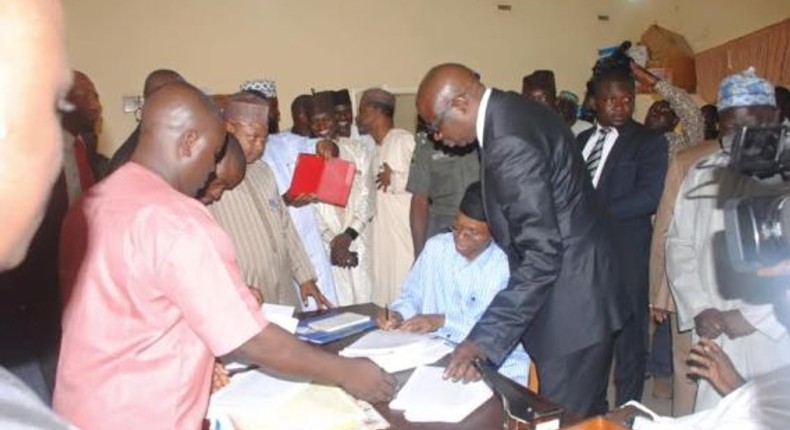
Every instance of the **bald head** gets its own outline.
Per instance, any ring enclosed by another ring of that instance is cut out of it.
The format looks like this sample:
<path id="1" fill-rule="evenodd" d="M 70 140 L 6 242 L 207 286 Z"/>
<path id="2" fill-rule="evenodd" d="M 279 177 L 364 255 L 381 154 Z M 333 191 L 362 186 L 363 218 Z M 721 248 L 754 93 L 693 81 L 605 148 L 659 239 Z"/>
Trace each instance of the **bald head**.
<path id="1" fill-rule="evenodd" d="M 174 188 L 188 196 L 195 196 L 198 190 L 204 186 L 210 174 L 214 171 L 217 157 L 221 152 L 225 141 L 225 131 L 219 111 L 211 99 L 194 86 L 184 82 L 173 82 L 154 92 L 143 106 L 140 127 L 140 140 L 131 160 L 148 168 L 158 174 Z"/>
<path id="2" fill-rule="evenodd" d="M 422 80 L 417 93 L 417 106 L 419 114 L 429 126 L 429 131 L 433 133 L 435 138 L 442 141 L 449 146 L 465 146 L 471 144 L 476 138 L 474 129 L 478 107 L 485 88 L 474 71 L 464 65 L 452 63 L 447 63 L 432 68 Z"/>
<path id="3" fill-rule="evenodd" d="M 0 64 L 0 151 L 0 207 L 7 208 L 0 215 L 0 270 L 6 270 L 16 265 L 24 258 L 31 239 L 43 216 L 48 196 L 61 164 L 61 131 L 56 106 L 63 106 L 71 79 L 71 73 L 66 62 L 63 32 L 62 10 L 59 2 L 54 0 L 4 0 L 0 5 L 0 27 L 4 35 L 0 38 Z"/>
<path id="4" fill-rule="evenodd" d="M 172 82 L 185 82 L 185 80 L 178 72 L 168 69 L 158 69 L 151 72 L 146 78 L 144 83 L 143 98 L 147 98 L 156 90 Z"/>
<path id="5" fill-rule="evenodd" d="M 268 135 L 268 104 L 262 97 L 246 92 L 240 92 L 226 97 L 223 114 L 227 131 L 232 134 L 238 139 L 245 154 L 248 163 L 252 163 L 260 159 L 263 154 L 265 142 Z"/>

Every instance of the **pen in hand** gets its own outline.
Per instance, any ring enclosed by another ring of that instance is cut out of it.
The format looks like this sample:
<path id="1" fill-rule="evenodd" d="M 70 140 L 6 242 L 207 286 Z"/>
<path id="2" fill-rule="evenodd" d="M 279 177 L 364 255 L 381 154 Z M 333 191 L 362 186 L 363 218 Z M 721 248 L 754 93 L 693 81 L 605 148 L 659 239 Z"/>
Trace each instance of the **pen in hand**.
<path id="1" fill-rule="evenodd" d="M 389 312 L 388 305 L 385 304 L 385 321 L 389 322 Z"/>

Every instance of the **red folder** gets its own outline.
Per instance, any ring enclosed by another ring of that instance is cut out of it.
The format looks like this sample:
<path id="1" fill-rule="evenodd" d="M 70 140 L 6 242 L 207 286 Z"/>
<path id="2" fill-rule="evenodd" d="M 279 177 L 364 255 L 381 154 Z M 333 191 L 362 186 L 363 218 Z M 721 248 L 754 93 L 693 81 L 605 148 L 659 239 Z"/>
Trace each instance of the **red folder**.
<path id="1" fill-rule="evenodd" d="M 319 201 L 344 207 L 347 203 L 356 170 L 355 165 L 345 160 L 337 158 L 326 160 L 322 156 L 302 153 L 298 157 L 291 184 L 287 193 L 290 198 L 295 198 L 301 194 L 314 193 Z"/>

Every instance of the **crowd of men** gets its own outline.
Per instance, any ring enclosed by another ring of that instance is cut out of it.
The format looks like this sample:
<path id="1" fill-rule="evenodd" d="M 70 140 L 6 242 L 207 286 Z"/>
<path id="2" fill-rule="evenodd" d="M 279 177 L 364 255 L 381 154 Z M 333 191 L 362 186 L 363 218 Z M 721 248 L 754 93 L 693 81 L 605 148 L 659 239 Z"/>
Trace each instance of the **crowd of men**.
<path id="1" fill-rule="evenodd" d="M 339 357 L 304 344 L 266 319 L 259 306 L 264 302 L 314 309 L 373 302 L 390 309 L 376 318 L 381 328 L 436 333 L 457 344 L 444 375 L 455 381 L 480 379 L 472 360 L 487 359 L 518 384 L 528 383 L 530 362 L 536 367 L 541 395 L 579 416 L 593 416 L 642 397 L 646 374 L 655 378 L 654 395 L 672 397 L 674 418 L 646 419 L 634 408 L 615 409 L 609 416 L 637 428 L 780 428 L 790 417 L 790 359 L 788 263 L 749 274 L 731 270 L 723 243 L 724 201 L 733 197 L 786 194 L 790 188 L 782 179 L 745 176 L 721 164 L 740 128 L 790 123 L 788 91 L 747 70 L 722 80 L 716 104 L 699 108 L 687 93 L 630 61 L 600 61 L 594 66 L 583 105 L 569 90 L 557 93 L 552 70 L 538 70 L 524 77 L 521 95 L 486 87 L 479 74 L 461 64 L 441 64 L 428 71 L 417 90 L 418 125 L 415 133 L 395 127 L 396 95 L 377 87 L 363 91 L 354 113 L 349 90 L 311 92 L 291 102 L 292 128 L 282 131 L 276 84 L 270 80 L 247 80 L 235 93 L 209 96 L 175 70 L 157 69 L 146 78 L 138 125 L 109 161 L 96 152 L 102 109 L 96 88 L 85 73 L 69 71 L 63 50 L 61 6 L 53 0 L 12 1 L 0 8 L 0 26 L 14 36 L 0 40 L 0 55 L 16 60 L 0 65 L 0 142 L 6 154 L 0 174 L 0 201 L 6 203 L 0 245 L 0 336 L 6 346 L 0 359 L 0 422 L 4 428 L 201 428 L 210 393 L 227 383 L 227 374 L 217 359 L 232 353 L 266 369 L 339 386 L 357 398 L 375 403 L 393 398 L 395 379 L 367 359 Z M 289 191 L 300 153 L 343 159 L 355 167 L 347 202 L 343 207 Z M 642 124 L 634 118 L 637 81 L 659 95 Z M 607 404 L 606 393 L 613 371 L 617 404 Z M 651 346 L 648 341 L 651 317 L 656 322 Z"/>

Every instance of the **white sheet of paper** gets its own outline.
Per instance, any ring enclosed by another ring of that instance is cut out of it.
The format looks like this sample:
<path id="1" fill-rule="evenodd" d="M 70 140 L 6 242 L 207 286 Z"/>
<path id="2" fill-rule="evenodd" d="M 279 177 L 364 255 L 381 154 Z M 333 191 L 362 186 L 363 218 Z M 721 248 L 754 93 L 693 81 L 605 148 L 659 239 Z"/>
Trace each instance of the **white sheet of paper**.
<path id="1" fill-rule="evenodd" d="M 387 372 L 392 373 L 420 366 L 434 363 L 452 351 L 454 348 L 432 334 L 421 334 L 395 330 L 391 331 L 378 330 L 367 334 L 340 352 L 340 356 L 353 357 L 368 357 Z"/>
<path id="2" fill-rule="evenodd" d="M 302 380 L 291 380 L 268 374 L 261 370 L 253 370 L 233 376 L 229 384 L 212 395 L 209 402 L 208 417 L 228 415 L 235 411 L 251 411 L 274 410 L 286 402 L 294 395 L 308 386 L 310 381 Z"/>
<path id="3" fill-rule="evenodd" d="M 349 356 L 362 356 L 367 357 L 379 354 L 387 354 L 432 343 L 435 335 L 414 333 L 398 330 L 381 330 L 379 329 L 366 334 L 343 350 L 340 355 Z"/>
<path id="4" fill-rule="evenodd" d="M 222 429 L 251 430 L 296 430 L 315 429 L 338 430 L 380 430 L 390 427 L 383 417 L 368 404 L 354 399 L 337 387 L 267 379 L 265 375 L 248 376 L 243 377 L 212 395 L 209 408 L 208 417 L 213 429 L 219 424 Z"/>
<path id="5" fill-rule="evenodd" d="M 395 398 L 390 404 L 390 409 L 403 410 L 405 418 L 412 422 L 446 422 L 455 423 L 461 421 L 489 399 L 492 395 L 492 390 L 482 381 L 472 382 L 464 384 L 442 379 L 444 368 L 432 366 L 422 366 L 417 368 Z"/>
<path id="6" fill-rule="evenodd" d="M 262 311 L 265 317 L 271 322 L 279 326 L 293 335 L 296 330 L 299 320 L 293 317 L 295 308 L 291 306 L 280 305 L 267 303 L 262 304 Z"/>

